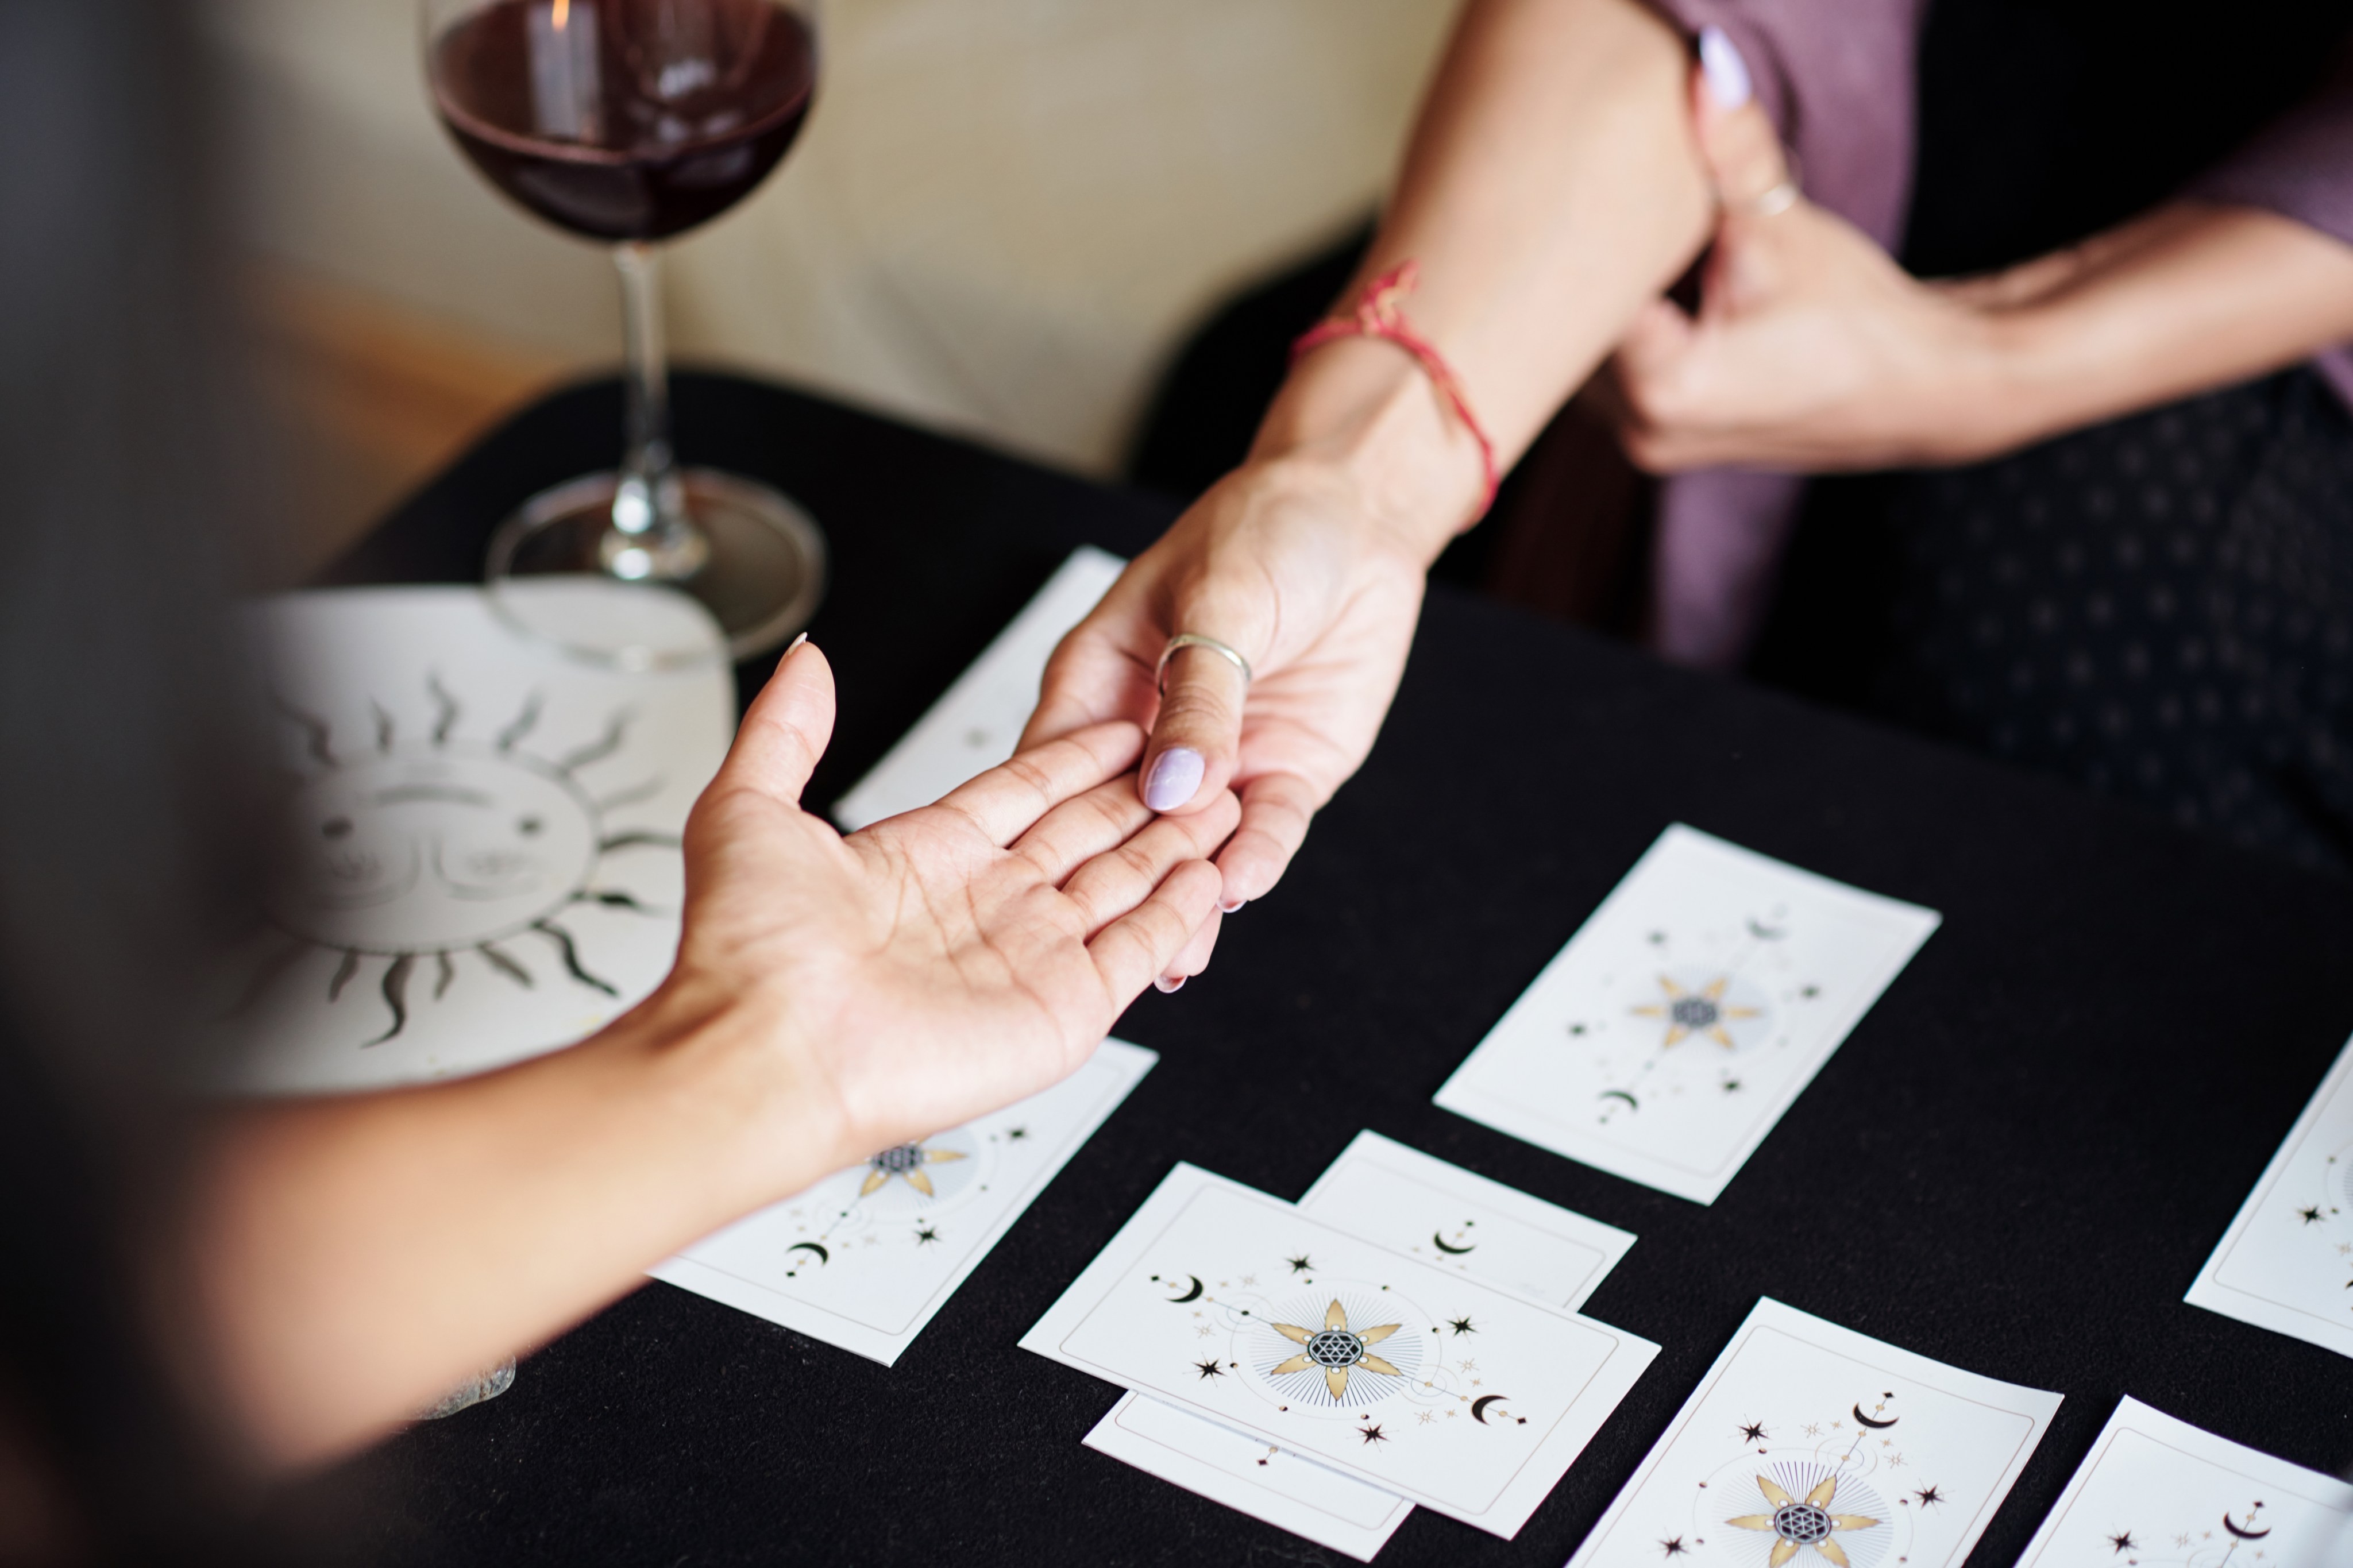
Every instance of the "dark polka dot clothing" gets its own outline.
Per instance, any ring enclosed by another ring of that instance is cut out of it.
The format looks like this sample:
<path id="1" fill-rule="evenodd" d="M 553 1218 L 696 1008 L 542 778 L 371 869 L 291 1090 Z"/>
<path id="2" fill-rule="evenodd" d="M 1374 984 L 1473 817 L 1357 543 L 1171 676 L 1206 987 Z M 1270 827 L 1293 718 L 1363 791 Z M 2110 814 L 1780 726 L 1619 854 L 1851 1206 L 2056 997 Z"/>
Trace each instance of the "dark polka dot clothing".
<path id="1" fill-rule="evenodd" d="M 1757 665 L 1759 675 L 2162 810 L 2177 820 L 2318 867 L 2353 869 L 2353 418 L 2314 373 L 2301 369 L 2108 424 L 1970 468 L 1818 484 Z"/>

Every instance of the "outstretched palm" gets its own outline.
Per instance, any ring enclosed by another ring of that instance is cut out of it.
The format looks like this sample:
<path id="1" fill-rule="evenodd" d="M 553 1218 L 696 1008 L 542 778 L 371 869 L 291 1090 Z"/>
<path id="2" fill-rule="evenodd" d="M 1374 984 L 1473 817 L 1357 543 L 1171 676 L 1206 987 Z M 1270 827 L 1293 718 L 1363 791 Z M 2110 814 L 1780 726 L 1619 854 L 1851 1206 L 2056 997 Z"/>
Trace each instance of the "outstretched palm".
<path id="1" fill-rule="evenodd" d="M 686 832 L 688 909 L 673 987 L 738 998 L 790 998 L 788 1038 L 778 1041 L 810 1090 L 830 1096 L 841 1142 L 827 1155 L 843 1164 L 892 1143 L 928 1134 L 1036 1091 L 1077 1068 L 1135 994 L 1177 956 L 1215 910 L 1219 878 L 1204 860 L 1231 832 L 1240 809 L 1230 796 L 1189 817 L 1156 819 L 1140 804 L 1129 772 L 1144 744 L 1141 730 L 1130 723 L 1096 724 L 980 776 L 943 800 L 845 838 L 799 805 L 799 795 L 831 731 L 831 673 L 814 647 L 790 654 L 747 716 L 730 756 L 697 806 Z"/>

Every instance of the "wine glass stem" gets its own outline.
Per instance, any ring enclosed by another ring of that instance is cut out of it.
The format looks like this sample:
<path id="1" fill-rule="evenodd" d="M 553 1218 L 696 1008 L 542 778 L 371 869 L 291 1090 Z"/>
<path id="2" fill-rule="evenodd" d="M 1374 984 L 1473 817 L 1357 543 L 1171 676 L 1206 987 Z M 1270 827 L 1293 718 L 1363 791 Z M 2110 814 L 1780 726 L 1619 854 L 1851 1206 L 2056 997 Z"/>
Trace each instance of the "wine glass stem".
<path id="1" fill-rule="evenodd" d="M 670 446 L 668 391 L 658 252 L 646 243 L 633 242 L 617 246 L 614 253 L 622 288 L 627 371 L 626 452 L 612 509 L 613 532 L 604 551 L 606 568 L 624 578 L 677 580 L 691 575 L 707 555 L 707 545 L 689 518 Z"/>

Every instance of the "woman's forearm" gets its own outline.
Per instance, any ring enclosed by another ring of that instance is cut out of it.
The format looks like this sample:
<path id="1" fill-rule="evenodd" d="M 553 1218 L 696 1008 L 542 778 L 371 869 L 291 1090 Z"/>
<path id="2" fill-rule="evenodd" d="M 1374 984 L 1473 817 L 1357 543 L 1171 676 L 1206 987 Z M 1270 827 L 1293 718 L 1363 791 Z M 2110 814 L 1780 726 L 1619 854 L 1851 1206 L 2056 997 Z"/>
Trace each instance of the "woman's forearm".
<path id="1" fill-rule="evenodd" d="M 665 990 L 589 1042 L 500 1072 L 437 1087 L 238 1110 L 218 1126 L 195 1194 L 186 1266 L 197 1296 L 184 1342 L 205 1383 L 273 1465 L 318 1459 L 367 1440 L 431 1403 L 471 1371 L 541 1342 L 631 1288 L 647 1267 L 740 1214 L 817 1179 L 840 1162 L 821 1098 L 787 1080 L 775 1027 L 748 1006 Z"/>
<path id="2" fill-rule="evenodd" d="M 1637 0 L 1474 0 L 1465 10 L 1416 125 L 1398 184 L 1356 285 L 1408 258 L 1419 262 L 1420 285 L 1404 307 L 1414 327 L 1447 355 L 1507 468 L 1615 343 L 1633 314 L 1685 269 L 1708 236 L 1712 202 L 1690 126 L 1688 54 L 1674 31 Z M 1475 504 L 1480 479 L 1477 453 L 1412 362 L 1392 345 L 1343 341 L 1310 354 L 1289 380 L 1261 427 L 1258 456 L 1318 450 L 1357 466 L 1391 501 L 1389 521 L 1432 557 Z"/>
<path id="3" fill-rule="evenodd" d="M 2182 203 L 2172 204 L 2080 248 L 2018 268 L 2013 284 L 2000 279 L 1962 286 L 1962 293 L 2000 301 L 1987 316 L 1987 378 L 1975 398 L 1995 422 L 1986 447 L 2003 450 L 2284 367 L 2353 339 L 2353 247 L 2304 224 L 2259 209 Z"/>

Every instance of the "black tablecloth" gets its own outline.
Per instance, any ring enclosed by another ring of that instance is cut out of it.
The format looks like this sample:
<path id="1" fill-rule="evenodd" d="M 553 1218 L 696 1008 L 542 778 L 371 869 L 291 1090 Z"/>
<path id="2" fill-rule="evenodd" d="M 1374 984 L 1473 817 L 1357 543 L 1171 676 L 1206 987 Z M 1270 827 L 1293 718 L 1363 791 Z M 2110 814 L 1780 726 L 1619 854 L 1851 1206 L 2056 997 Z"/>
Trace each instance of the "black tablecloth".
<path id="1" fill-rule="evenodd" d="M 1120 1026 L 1162 1061 L 993 1251 L 892 1370 L 656 1282 L 526 1360 L 512 1393 L 452 1420 L 421 1426 L 288 1500 L 292 1513 L 334 1517 L 353 1557 L 401 1563 L 1207 1563 L 1345 1561 L 1080 1447 L 1116 1392 L 1015 1344 L 1178 1159 L 1293 1198 L 1365 1127 L 1640 1236 L 1587 1310 L 1665 1347 L 1632 1394 L 1513 1543 L 1418 1510 L 1382 1554 L 1382 1563 L 1559 1563 L 1577 1545 L 1760 1294 L 1971 1371 L 2066 1394 L 2065 1405 L 1972 1561 L 2012 1562 L 2124 1393 L 2229 1437 L 2325 1471 L 2353 1466 L 2353 1362 L 2182 1304 L 2181 1296 L 2353 1025 L 2353 894 L 2079 795 L 1442 590 L 1431 597 L 1393 715 L 1366 769 L 1324 814 L 1282 888 L 1229 921 L 1215 966 L 1175 998 L 1147 994 Z M 1433 1108 L 1433 1091 L 1664 826 L 1678 820 L 1864 889 L 1937 908 L 1946 921 L 1713 1206 L 1697 1206 L 1563 1159 Z M 810 799 L 820 805 L 874 763 L 1077 542 L 1135 551 L 1175 510 L 761 384 L 682 375 L 676 405 L 683 455 L 772 479 L 806 501 L 831 536 L 836 576 L 813 632 L 839 671 L 842 721 Z M 485 440 L 335 569 L 336 581 L 469 580 L 498 516 L 537 487 L 611 460 L 618 394 L 602 384 L 554 395 Z"/>

